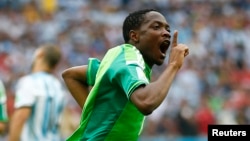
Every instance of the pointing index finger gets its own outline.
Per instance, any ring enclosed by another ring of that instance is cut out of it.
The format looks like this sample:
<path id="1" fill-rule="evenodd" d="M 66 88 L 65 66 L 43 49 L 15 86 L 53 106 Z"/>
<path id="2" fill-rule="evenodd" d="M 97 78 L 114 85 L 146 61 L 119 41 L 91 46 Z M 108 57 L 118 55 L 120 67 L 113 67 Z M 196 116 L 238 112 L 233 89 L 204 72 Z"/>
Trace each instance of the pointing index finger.
<path id="1" fill-rule="evenodd" d="M 174 34 L 172 41 L 172 47 L 174 47 L 178 45 L 178 31 L 176 30 L 175 29 Z"/>

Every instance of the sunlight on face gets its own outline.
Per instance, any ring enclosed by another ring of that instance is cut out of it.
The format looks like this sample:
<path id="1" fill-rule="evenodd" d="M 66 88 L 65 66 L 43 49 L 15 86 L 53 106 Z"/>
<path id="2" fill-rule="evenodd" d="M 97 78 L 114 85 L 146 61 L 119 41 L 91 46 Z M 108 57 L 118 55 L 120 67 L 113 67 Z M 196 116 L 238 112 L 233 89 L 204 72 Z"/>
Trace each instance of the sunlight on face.
<path id="1" fill-rule="evenodd" d="M 31 67 L 32 69 L 34 65 L 37 60 L 38 60 L 39 56 L 41 56 L 42 52 L 42 51 L 41 47 L 40 49 L 37 49 L 34 53 L 32 57 L 31 63 Z"/>

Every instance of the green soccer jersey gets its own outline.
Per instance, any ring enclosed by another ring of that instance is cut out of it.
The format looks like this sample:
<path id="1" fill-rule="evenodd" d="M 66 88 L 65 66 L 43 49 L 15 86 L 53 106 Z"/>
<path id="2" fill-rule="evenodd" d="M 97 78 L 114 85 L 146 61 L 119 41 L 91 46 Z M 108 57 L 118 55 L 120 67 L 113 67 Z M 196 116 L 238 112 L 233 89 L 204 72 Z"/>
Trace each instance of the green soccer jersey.
<path id="1" fill-rule="evenodd" d="M 141 132 L 144 120 L 144 115 L 130 102 L 130 96 L 137 87 L 141 85 L 146 85 L 150 82 L 151 69 L 144 61 L 139 51 L 133 46 L 128 44 L 124 44 L 111 49 L 110 49 L 104 57 L 101 63 L 96 59 L 90 59 L 88 65 L 87 78 L 88 84 L 93 86 L 83 108 L 83 111 L 79 128 L 74 132 L 72 136 L 67 139 L 69 141 L 117 141 L 137 141 Z"/>
<path id="2" fill-rule="evenodd" d="M 0 122 L 6 122 L 8 119 L 6 104 L 7 99 L 6 98 L 6 94 L 4 85 L 2 81 L 0 81 Z"/>

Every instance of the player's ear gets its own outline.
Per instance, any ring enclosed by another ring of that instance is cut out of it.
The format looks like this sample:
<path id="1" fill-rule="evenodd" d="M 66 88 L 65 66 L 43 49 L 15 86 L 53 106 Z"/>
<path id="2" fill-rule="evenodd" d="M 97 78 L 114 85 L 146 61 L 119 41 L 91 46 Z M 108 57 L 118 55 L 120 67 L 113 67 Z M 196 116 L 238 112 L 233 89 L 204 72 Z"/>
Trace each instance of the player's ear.
<path id="1" fill-rule="evenodd" d="M 36 50 L 34 54 L 34 58 L 42 58 L 44 55 L 44 50 L 41 48 L 40 48 Z"/>
<path id="2" fill-rule="evenodd" d="M 139 35 L 135 30 L 131 30 L 129 33 L 130 39 L 132 41 L 135 43 L 138 43 L 139 41 Z"/>

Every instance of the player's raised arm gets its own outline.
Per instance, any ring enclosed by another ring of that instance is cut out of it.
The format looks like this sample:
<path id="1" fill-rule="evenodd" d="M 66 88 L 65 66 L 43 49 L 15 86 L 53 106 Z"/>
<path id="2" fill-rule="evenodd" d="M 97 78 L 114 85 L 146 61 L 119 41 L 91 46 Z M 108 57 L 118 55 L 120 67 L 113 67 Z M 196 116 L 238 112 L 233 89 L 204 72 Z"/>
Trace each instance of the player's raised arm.
<path id="1" fill-rule="evenodd" d="M 181 67 L 183 63 L 184 58 L 188 53 L 188 48 L 186 45 L 182 44 L 178 44 L 178 31 L 175 31 L 173 36 L 171 50 L 169 61 L 167 67 L 156 81 L 149 84 L 145 86 L 142 86 L 136 89 L 132 94 L 130 98 L 131 100 L 142 113 L 146 115 L 151 114 L 162 102 L 167 95 L 167 94 L 172 83 L 178 71 Z"/>
<path id="2" fill-rule="evenodd" d="M 189 50 L 187 46 L 184 44 L 178 44 L 178 31 L 175 31 L 173 37 L 172 41 L 171 52 L 169 58 L 169 65 L 172 64 L 173 64 L 177 67 L 181 67 L 183 63 L 184 59 L 184 57 L 188 55 L 189 54 Z"/>

